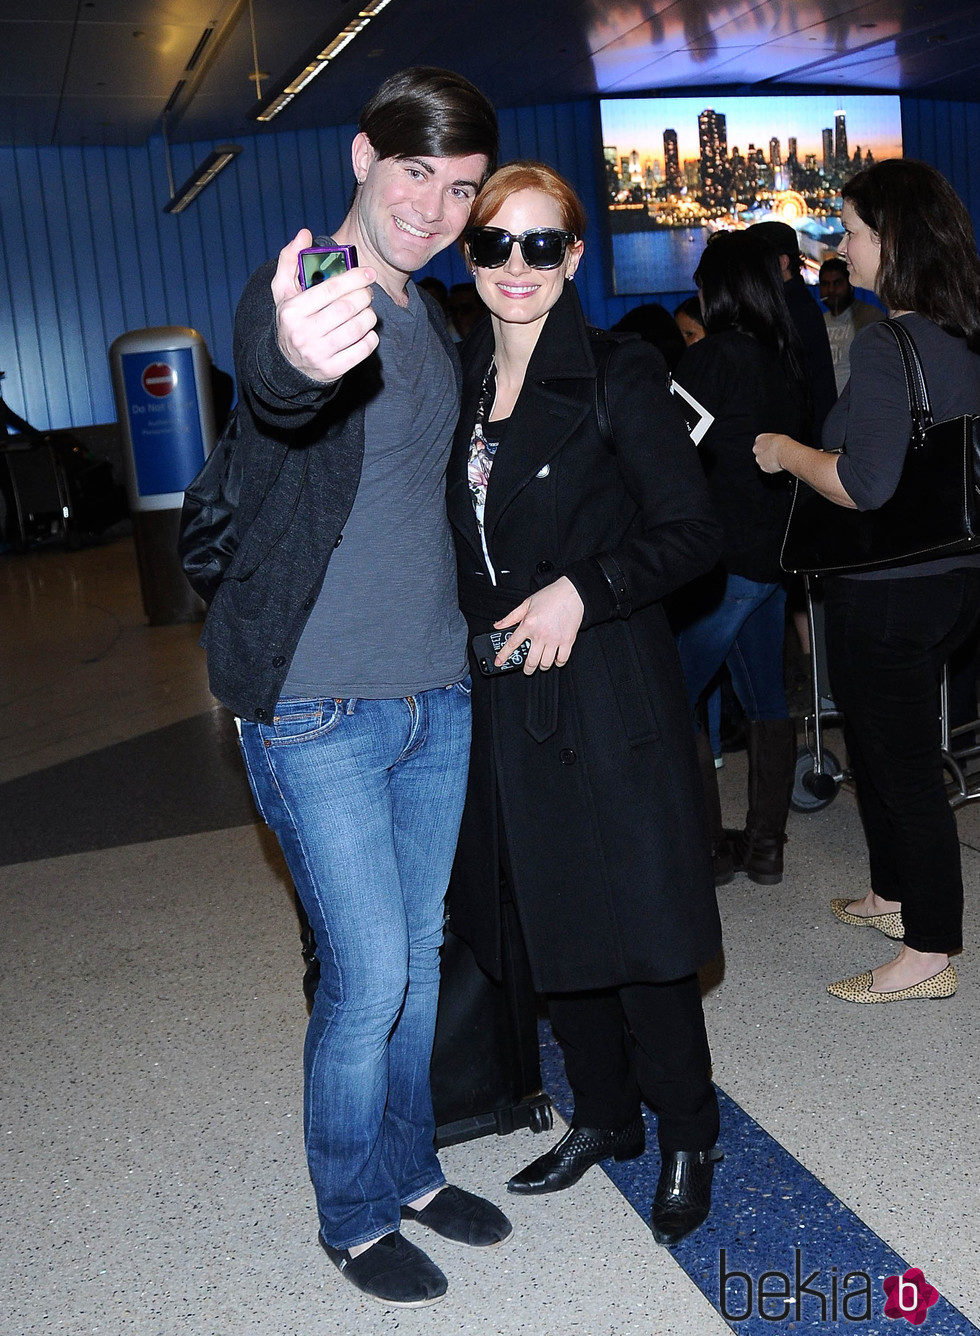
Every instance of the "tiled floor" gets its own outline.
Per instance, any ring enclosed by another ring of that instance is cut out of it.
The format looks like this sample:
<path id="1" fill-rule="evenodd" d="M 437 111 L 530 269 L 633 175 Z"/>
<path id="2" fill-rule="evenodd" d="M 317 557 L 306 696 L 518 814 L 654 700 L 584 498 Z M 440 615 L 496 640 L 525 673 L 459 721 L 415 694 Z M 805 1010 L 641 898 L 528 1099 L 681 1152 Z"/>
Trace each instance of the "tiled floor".
<path id="1" fill-rule="evenodd" d="M 728 1330 L 904 1331 L 884 1316 L 883 1276 L 918 1265 L 941 1295 L 922 1328 L 949 1336 L 980 1322 L 980 1124 L 977 1079 L 980 985 L 972 948 L 979 932 L 980 804 L 959 812 L 968 911 L 960 990 L 950 1002 L 860 1009 L 828 998 L 824 983 L 886 959 L 891 944 L 871 929 L 845 929 L 830 916 L 827 900 L 867 888 L 863 845 L 853 799 L 846 790 L 822 813 L 792 816 L 784 884 L 767 890 L 740 878 L 720 891 L 726 956 L 704 981 L 716 1080 L 723 1093 L 724 1149 L 710 1225 L 671 1255 L 655 1245 L 643 1221 L 657 1167 L 655 1151 L 608 1177 L 596 1169 L 572 1190 L 544 1200 L 507 1197 L 505 1178 L 544 1144 L 527 1132 L 469 1143 L 443 1152 L 451 1177 L 505 1204 L 517 1228 L 507 1246 L 480 1256 L 425 1237 L 452 1285 L 446 1301 L 428 1310 L 390 1312 L 353 1296 L 316 1247 L 316 1219 L 302 1151 L 300 1059 L 305 1019 L 298 940 L 288 883 L 273 843 L 253 819 L 227 718 L 209 697 L 196 627 L 150 628 L 144 624 L 129 541 L 83 551 L 0 558 L 0 1005 L 3 1062 L 0 1191 L 0 1331 L 5 1336 L 171 1336 L 281 1336 L 406 1330 L 486 1336 L 569 1331 L 591 1336 L 708 1336 Z M 797 1257 L 810 1284 L 797 1308 L 771 1299 L 759 1315 L 759 1275 L 787 1273 L 792 1297 Z M 725 803 L 734 819 L 745 769 L 736 754 L 721 772 Z M 560 1065 L 545 1042 L 546 1083 L 565 1107 Z M 842 1299 L 869 1278 L 871 1313 Z M 722 1318 L 719 1273 L 722 1248 L 730 1281 Z"/>

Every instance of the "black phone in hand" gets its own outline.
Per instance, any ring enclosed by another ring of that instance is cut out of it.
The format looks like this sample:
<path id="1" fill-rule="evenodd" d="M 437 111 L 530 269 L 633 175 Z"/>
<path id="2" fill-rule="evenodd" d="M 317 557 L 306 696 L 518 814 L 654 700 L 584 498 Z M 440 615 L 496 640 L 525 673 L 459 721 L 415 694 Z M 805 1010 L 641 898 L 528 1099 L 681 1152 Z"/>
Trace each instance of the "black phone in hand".
<path id="1" fill-rule="evenodd" d="M 512 637 L 515 628 L 491 631 L 474 637 L 472 647 L 481 673 L 488 677 L 510 672 L 522 668 L 531 646 L 530 640 L 526 640 L 515 648 L 503 665 L 499 666 L 495 664 L 496 656 Z"/>

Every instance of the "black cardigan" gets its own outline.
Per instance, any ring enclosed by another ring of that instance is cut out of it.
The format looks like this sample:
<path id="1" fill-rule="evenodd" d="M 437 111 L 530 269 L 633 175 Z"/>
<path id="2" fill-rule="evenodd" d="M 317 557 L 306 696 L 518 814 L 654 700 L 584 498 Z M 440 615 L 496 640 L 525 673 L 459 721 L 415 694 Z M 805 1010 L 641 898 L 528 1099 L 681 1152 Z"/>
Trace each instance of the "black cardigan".
<path id="1" fill-rule="evenodd" d="M 364 449 L 364 388 L 374 374 L 370 360 L 348 374 L 338 386 L 327 388 L 293 368 L 278 349 L 271 284 L 277 263 L 271 260 L 251 276 L 236 313 L 234 345 L 239 397 L 239 438 L 234 449 L 243 452 L 244 468 L 238 513 L 241 541 L 209 608 L 201 641 L 207 652 L 210 689 L 237 716 L 260 721 L 271 718 L 295 650 L 321 587 L 332 551 L 339 543 L 359 485 Z M 459 358 L 442 316 L 428 294 L 422 293 L 431 321 L 449 353 L 459 385 L 461 377 Z"/>

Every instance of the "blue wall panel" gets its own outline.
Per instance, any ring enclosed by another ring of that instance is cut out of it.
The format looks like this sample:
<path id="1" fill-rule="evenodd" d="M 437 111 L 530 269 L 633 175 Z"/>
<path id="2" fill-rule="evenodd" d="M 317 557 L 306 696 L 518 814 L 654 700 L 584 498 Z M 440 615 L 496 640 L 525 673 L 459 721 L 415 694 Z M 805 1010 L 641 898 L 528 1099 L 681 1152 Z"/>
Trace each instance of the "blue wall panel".
<path id="1" fill-rule="evenodd" d="M 244 139 L 242 153 L 181 216 L 161 213 L 169 191 L 162 140 L 137 148 L 0 148 L 0 366 L 7 374 L 3 392 L 10 406 L 41 429 L 108 421 L 116 417 L 106 354 L 113 339 L 130 329 L 156 325 L 189 325 L 201 331 L 218 365 L 230 370 L 234 308 L 249 273 L 291 239 L 301 226 L 327 231 L 342 219 L 353 185 L 350 152 L 354 126 L 268 133 Z M 581 194 L 590 220 L 586 254 L 576 280 L 591 321 L 607 327 L 642 300 L 661 300 L 671 308 L 684 293 L 615 298 L 609 294 L 600 190 L 598 111 L 595 101 L 504 110 L 501 115 L 502 162 L 519 156 L 543 158 L 569 178 Z M 905 153 L 937 165 L 961 193 L 980 231 L 980 162 L 972 164 L 967 147 L 980 142 L 980 104 L 903 97 Z M 215 145 L 174 145 L 173 172 L 178 186 Z M 450 284 L 469 279 L 456 247 L 438 256 L 428 270 Z"/>

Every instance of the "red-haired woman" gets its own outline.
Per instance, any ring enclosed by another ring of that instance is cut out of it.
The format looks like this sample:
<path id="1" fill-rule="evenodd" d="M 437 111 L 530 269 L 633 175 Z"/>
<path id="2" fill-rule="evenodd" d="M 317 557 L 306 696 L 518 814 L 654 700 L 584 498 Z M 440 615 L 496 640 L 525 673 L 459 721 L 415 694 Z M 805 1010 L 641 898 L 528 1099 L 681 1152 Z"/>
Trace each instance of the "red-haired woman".
<path id="1" fill-rule="evenodd" d="M 514 163 L 496 173 L 479 194 L 464 238 L 467 258 L 490 317 L 465 344 L 462 410 L 449 472 L 449 511 L 456 538 L 462 607 L 472 636 L 514 626 L 512 645 L 530 642 L 523 669 L 487 678 L 473 659 L 473 747 L 466 807 L 449 903 L 451 922 L 490 973 L 501 974 L 501 896 L 514 902 L 537 991 L 546 994 L 576 1103 L 572 1127 L 555 1147 L 511 1178 L 514 1193 L 545 1193 L 568 1187 L 604 1157 L 631 1158 L 644 1150 L 641 1098 L 656 1107 L 663 1163 L 651 1220 L 658 1240 L 673 1244 L 707 1217 L 719 1120 L 696 970 L 720 949 L 720 933 L 692 734 L 679 663 L 660 600 L 716 561 L 719 537 L 697 456 L 668 388 L 664 362 L 642 340 L 622 341 L 587 327 L 572 280 L 583 254 L 584 209 L 567 182 L 541 163 Z"/>

